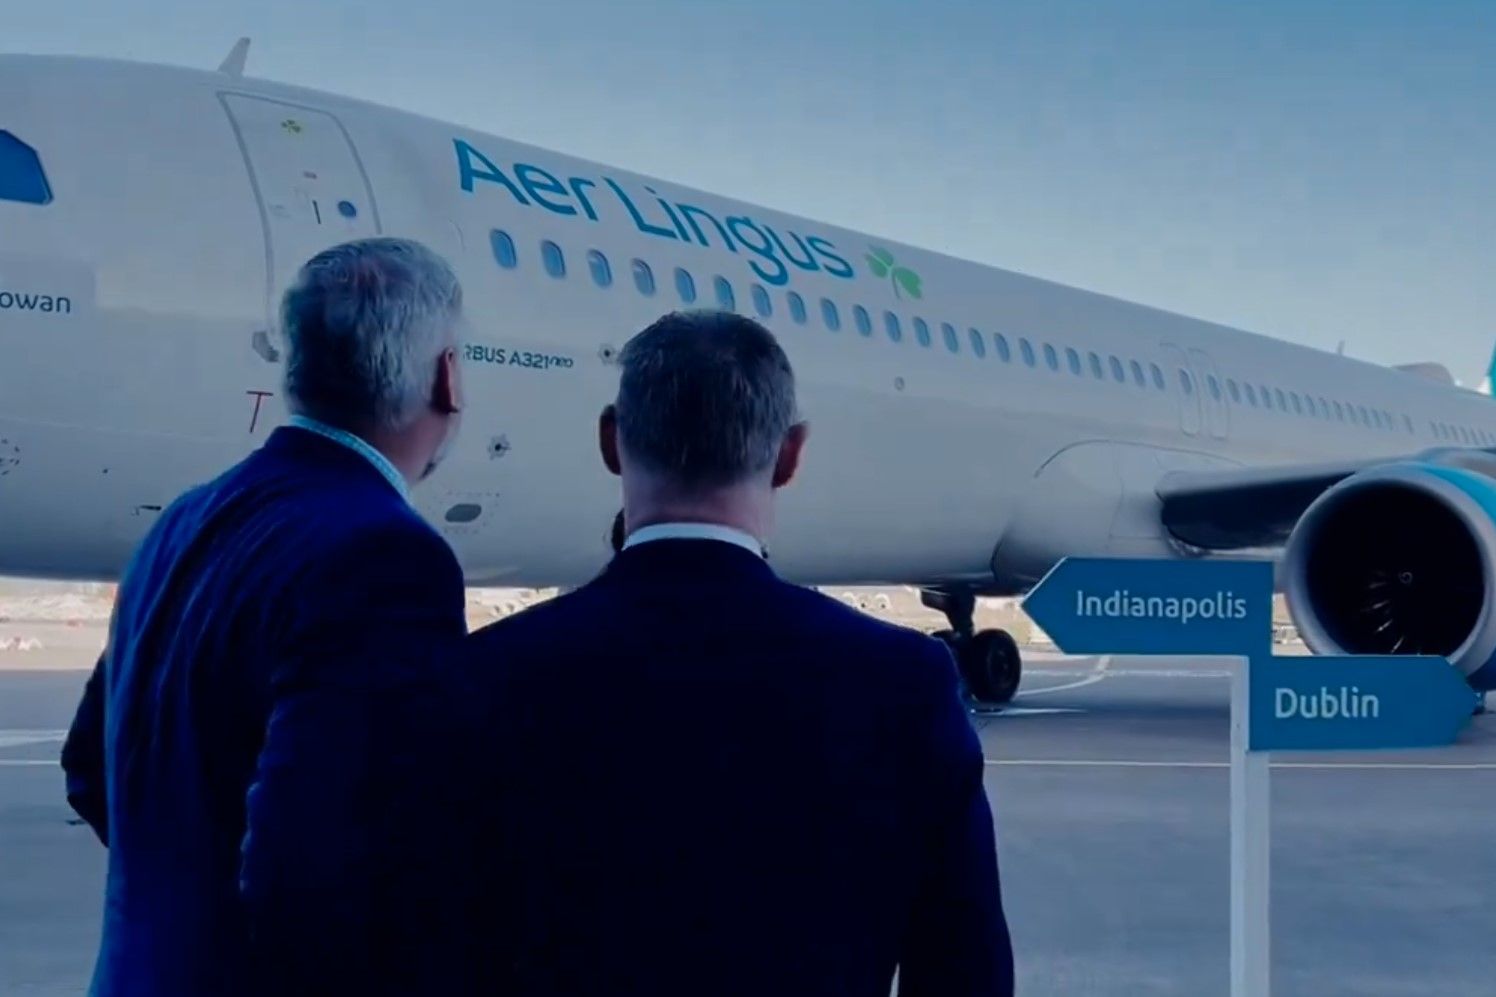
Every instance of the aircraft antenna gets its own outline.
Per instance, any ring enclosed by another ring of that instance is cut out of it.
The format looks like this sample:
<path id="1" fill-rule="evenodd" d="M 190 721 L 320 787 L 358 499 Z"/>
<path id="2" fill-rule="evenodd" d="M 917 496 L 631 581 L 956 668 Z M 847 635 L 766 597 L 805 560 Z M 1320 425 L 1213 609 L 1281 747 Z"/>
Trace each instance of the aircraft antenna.
<path id="1" fill-rule="evenodd" d="M 218 71 L 234 78 L 242 78 L 245 69 L 250 41 L 249 37 L 241 37 L 236 42 L 219 67 Z"/>

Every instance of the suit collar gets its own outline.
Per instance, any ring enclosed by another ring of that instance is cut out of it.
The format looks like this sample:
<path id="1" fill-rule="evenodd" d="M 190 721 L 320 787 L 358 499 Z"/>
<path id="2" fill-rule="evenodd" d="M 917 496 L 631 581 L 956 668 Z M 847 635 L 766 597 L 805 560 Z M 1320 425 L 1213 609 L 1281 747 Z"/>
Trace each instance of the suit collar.
<path id="1" fill-rule="evenodd" d="M 343 469 L 370 482 L 379 482 L 379 487 L 392 488 L 392 484 L 370 461 L 346 446 L 330 438 L 293 425 L 285 425 L 275 429 L 262 447 L 263 452 L 296 460 L 308 461 L 322 467 L 331 467 Z"/>
<path id="2" fill-rule="evenodd" d="M 669 539 L 711 540 L 733 544 L 761 557 L 767 556 L 766 548 L 759 540 L 747 532 L 721 524 L 697 522 L 668 522 L 641 527 L 629 534 L 623 546 L 627 549 L 646 543 Z"/>
<path id="3" fill-rule="evenodd" d="M 293 427 L 313 433 L 347 448 L 364 459 L 408 502 L 410 497 L 408 485 L 404 478 L 389 460 L 378 449 L 357 435 L 304 415 L 294 415 L 288 423 Z"/>
<path id="4" fill-rule="evenodd" d="M 616 555 L 605 570 L 606 577 L 632 577 L 640 575 L 673 575 L 683 577 L 703 577 L 733 575 L 751 578 L 771 579 L 777 576 L 762 556 L 737 544 L 718 539 L 669 537 L 630 546 Z"/>

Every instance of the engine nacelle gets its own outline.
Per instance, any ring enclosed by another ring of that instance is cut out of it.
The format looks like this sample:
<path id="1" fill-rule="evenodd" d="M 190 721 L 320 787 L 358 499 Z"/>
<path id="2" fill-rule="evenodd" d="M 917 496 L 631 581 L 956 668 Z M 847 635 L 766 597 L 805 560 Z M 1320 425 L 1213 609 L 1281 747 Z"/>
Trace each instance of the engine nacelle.
<path id="1" fill-rule="evenodd" d="M 1496 689 L 1496 612 L 1491 603 L 1496 590 L 1496 480 L 1451 460 L 1449 464 L 1416 462 L 1383 465 L 1359 472 L 1322 494 L 1301 517 L 1287 543 L 1281 577 L 1290 612 L 1308 648 L 1320 654 L 1435 654 L 1447 657 L 1477 690 Z"/>

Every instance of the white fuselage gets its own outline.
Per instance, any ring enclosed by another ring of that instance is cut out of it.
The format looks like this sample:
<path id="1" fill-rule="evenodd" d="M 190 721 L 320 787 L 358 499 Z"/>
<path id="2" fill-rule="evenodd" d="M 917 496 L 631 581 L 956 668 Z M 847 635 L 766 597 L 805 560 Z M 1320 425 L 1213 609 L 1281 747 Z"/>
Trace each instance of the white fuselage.
<path id="1" fill-rule="evenodd" d="M 468 319 L 463 345 L 468 404 L 459 445 L 416 501 L 452 543 L 473 583 L 576 584 L 603 565 L 619 490 L 596 456 L 595 416 L 616 388 L 615 350 L 663 311 L 717 303 L 719 277 L 742 312 L 759 317 L 780 337 L 796 369 L 802 410 L 813 429 L 802 477 L 783 494 L 772 552 L 782 574 L 805 582 L 969 582 L 1017 592 L 1064 554 L 1169 553 L 1152 489 L 1168 471 L 1400 456 L 1434 446 L 1496 443 L 1496 410 L 1486 398 L 1415 376 L 924 251 L 358 101 L 219 74 L 94 60 L 0 56 L 0 127 L 37 152 L 53 197 L 43 205 L 0 200 L 0 572 L 61 577 L 115 577 L 162 505 L 250 452 L 285 415 L 274 305 L 296 267 L 316 251 L 345 239 L 382 233 L 420 239 L 452 260 L 464 285 Z M 678 270 L 690 275 L 697 298 L 684 301 Z"/>

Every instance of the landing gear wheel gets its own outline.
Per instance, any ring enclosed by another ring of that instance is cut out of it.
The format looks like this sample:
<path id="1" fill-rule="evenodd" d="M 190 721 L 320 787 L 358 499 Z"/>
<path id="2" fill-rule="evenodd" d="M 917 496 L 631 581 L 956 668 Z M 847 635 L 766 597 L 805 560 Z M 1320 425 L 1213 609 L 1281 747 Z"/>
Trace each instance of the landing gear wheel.
<path id="1" fill-rule="evenodd" d="M 959 669 L 972 697 L 984 705 L 1005 705 L 1012 700 L 1018 689 L 1021 677 L 1021 654 L 1015 641 L 1007 632 L 999 630 L 984 630 L 959 643 L 955 650 Z"/>

